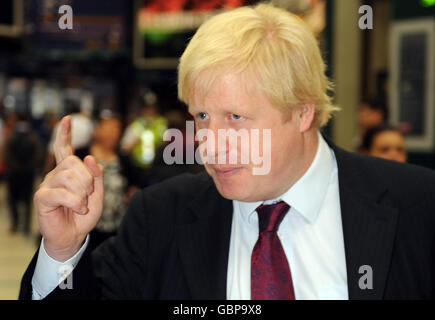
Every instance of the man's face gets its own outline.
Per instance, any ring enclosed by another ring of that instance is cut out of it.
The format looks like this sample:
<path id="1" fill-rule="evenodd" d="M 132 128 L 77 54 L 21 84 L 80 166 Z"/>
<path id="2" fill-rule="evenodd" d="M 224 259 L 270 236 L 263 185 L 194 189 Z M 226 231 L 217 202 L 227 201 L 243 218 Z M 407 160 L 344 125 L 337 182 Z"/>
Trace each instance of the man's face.
<path id="1" fill-rule="evenodd" d="M 258 92 L 248 92 L 242 84 L 239 77 L 235 75 L 229 74 L 218 78 L 202 101 L 195 94 L 189 107 L 189 111 L 195 119 L 196 129 L 207 129 L 214 134 L 209 138 L 214 138 L 214 148 L 207 146 L 207 155 L 215 154 L 215 164 L 205 163 L 205 167 L 222 196 L 229 199 L 253 202 L 274 198 L 285 192 L 301 176 L 301 170 L 307 158 L 304 152 L 304 141 L 300 132 L 297 117 L 293 116 L 285 122 L 281 112 L 272 106 L 265 96 Z M 241 138 L 236 144 L 229 139 L 225 141 L 225 150 L 219 149 L 218 136 L 218 129 L 233 129 L 237 131 L 243 129 L 247 130 L 249 138 L 250 162 L 241 161 L 241 155 L 246 152 L 246 148 L 241 148 Z M 253 174 L 253 168 L 269 168 L 264 164 L 253 163 L 252 159 L 253 149 L 262 157 L 263 161 L 270 159 L 270 169 L 267 174 Z M 229 153 L 233 153 L 237 149 L 237 164 L 229 164 Z M 269 145 L 263 135 L 263 129 L 270 129 L 271 137 Z M 252 129 L 259 129 L 259 138 L 256 144 L 253 138 Z M 218 155 L 226 152 L 224 165 L 218 162 Z"/>

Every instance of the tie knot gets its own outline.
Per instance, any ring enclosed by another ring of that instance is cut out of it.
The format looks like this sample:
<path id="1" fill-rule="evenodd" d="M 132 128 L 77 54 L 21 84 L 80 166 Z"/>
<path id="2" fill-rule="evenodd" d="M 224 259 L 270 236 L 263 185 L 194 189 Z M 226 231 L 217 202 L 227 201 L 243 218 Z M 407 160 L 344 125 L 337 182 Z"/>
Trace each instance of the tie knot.
<path id="1" fill-rule="evenodd" d="M 277 203 L 269 205 L 260 205 L 256 210 L 258 214 L 259 220 L 259 232 L 270 231 L 276 232 L 278 230 L 279 226 L 290 207 L 285 201 L 281 201 Z"/>

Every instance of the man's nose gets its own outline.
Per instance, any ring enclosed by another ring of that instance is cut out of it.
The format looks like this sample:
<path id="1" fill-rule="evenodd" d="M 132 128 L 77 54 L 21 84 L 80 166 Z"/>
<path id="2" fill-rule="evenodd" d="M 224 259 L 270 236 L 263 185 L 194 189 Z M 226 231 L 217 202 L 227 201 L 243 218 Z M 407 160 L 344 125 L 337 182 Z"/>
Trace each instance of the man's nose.
<path id="1" fill-rule="evenodd" d="M 211 156 L 217 157 L 220 155 L 225 155 L 229 152 L 228 139 L 225 133 L 227 129 L 224 124 L 219 121 L 213 121 L 211 120 L 207 129 L 207 154 Z"/>

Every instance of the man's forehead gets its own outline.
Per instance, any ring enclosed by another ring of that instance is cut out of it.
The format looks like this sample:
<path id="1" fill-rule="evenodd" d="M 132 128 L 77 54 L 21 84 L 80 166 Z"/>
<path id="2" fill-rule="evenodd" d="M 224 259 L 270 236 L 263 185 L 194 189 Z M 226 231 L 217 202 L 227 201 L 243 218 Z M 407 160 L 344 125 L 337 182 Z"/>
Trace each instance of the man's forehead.
<path id="1" fill-rule="evenodd" d="M 192 100 L 188 107 L 188 111 L 191 113 L 202 112 L 206 111 L 207 112 L 213 111 L 227 113 L 245 113 L 243 114 L 254 113 L 267 105 L 259 99 L 252 99 L 248 95 L 247 98 L 241 99 L 224 99 L 221 97 L 214 99 L 210 97 L 203 99 Z"/>
<path id="2" fill-rule="evenodd" d="M 248 108 L 252 109 L 263 105 L 270 104 L 267 98 L 258 90 L 249 90 L 254 86 L 233 75 L 229 75 L 218 79 L 209 87 L 205 88 L 202 86 L 195 86 L 191 92 L 189 103 L 189 111 L 211 107 L 215 108 L 232 109 L 230 110 L 238 109 L 242 110 Z"/>

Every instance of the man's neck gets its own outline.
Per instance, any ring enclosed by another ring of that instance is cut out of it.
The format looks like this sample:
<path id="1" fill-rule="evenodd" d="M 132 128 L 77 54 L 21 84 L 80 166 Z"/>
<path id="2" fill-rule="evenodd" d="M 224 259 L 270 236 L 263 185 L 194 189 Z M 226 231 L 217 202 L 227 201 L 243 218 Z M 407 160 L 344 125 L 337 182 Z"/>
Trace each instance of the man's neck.
<path id="1" fill-rule="evenodd" d="M 319 146 L 319 134 L 317 129 L 313 129 L 303 135 L 301 158 L 301 161 L 295 167 L 288 169 L 290 170 L 286 174 L 289 178 L 288 183 L 284 184 L 281 188 L 275 191 L 273 195 L 269 196 L 268 199 L 273 199 L 283 194 L 293 186 L 308 170 L 313 162 Z"/>

